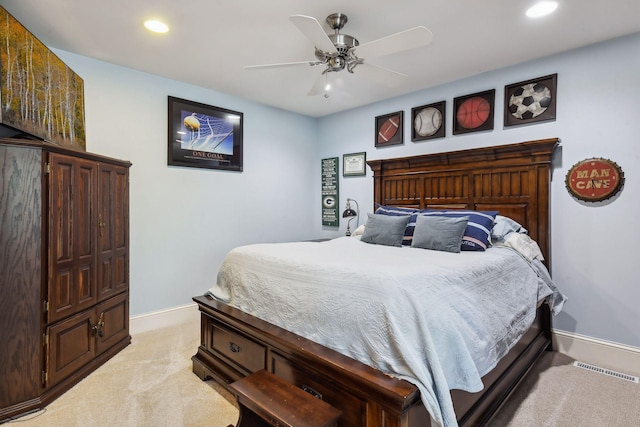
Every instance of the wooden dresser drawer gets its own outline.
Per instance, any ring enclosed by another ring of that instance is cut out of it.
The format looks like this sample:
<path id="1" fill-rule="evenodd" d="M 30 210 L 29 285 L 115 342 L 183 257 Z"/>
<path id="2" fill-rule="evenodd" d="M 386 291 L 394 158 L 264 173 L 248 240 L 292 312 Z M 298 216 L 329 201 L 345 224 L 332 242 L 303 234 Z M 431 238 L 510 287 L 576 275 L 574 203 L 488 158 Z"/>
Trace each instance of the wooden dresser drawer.
<path id="1" fill-rule="evenodd" d="M 270 369 L 272 373 L 288 382 L 301 388 L 316 397 L 326 402 L 342 412 L 342 416 L 338 422 L 338 426 L 343 427 L 364 427 L 365 414 L 366 408 L 366 403 L 354 395 L 339 387 L 334 384 L 322 379 L 320 375 L 316 377 L 312 376 L 309 370 L 304 370 L 299 368 L 288 359 L 273 351 L 270 354 Z"/>
<path id="2" fill-rule="evenodd" d="M 224 324 L 213 321 L 211 324 L 211 351 L 237 367 L 241 371 L 250 374 L 259 370 L 266 368 L 266 355 L 267 351 L 266 347 Z"/>

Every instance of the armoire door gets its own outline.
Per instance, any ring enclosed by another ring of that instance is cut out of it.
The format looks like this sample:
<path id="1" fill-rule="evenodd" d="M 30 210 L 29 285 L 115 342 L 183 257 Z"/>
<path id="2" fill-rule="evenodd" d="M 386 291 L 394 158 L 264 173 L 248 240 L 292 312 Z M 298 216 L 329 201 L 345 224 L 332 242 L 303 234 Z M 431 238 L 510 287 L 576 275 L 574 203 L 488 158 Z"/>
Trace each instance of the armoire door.
<path id="1" fill-rule="evenodd" d="M 97 303 L 97 264 L 96 247 L 97 227 L 95 221 L 97 201 L 97 168 L 95 162 L 60 154 L 50 153 L 50 169 L 48 179 L 49 199 L 48 248 L 49 264 L 48 323 L 70 316 Z"/>
<path id="2" fill-rule="evenodd" d="M 95 331 L 93 327 L 96 323 L 94 310 L 88 310 L 56 323 L 46 330 L 45 336 L 49 346 L 45 366 L 46 374 L 45 387 L 51 387 L 88 363 L 96 356 L 96 344 Z"/>
<path id="3" fill-rule="evenodd" d="M 96 335 L 96 355 L 100 354 L 127 338 L 129 334 L 129 304 L 128 293 L 122 293 L 97 305 L 95 311 L 95 317 L 97 322 L 98 328 Z"/>
<path id="4" fill-rule="evenodd" d="M 98 300 L 102 301 L 127 289 L 129 279 L 128 275 L 129 267 L 128 244 L 129 234 L 128 177 L 128 168 L 109 164 L 100 164 L 98 176 L 98 273 Z"/>

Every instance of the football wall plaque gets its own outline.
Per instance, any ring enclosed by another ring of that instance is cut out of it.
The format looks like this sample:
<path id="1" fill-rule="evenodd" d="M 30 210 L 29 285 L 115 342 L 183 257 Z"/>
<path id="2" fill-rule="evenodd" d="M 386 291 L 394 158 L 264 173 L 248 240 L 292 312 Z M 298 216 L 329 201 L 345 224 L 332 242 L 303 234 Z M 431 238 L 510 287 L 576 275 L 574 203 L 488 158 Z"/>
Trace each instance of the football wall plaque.
<path id="1" fill-rule="evenodd" d="M 403 144 L 403 111 L 396 112 L 381 116 L 377 116 L 375 119 L 375 146 L 378 147 L 386 146 L 390 145 Z"/>
<path id="2" fill-rule="evenodd" d="M 505 86 L 504 117 L 504 127 L 523 125 L 546 121 L 552 121 L 556 119 L 557 74 L 546 76 Z"/>
<path id="3" fill-rule="evenodd" d="M 610 198 L 614 196 L 621 190 L 624 183 L 624 174 L 620 167 L 614 162 L 608 159 L 598 158 L 589 158 L 581 161 L 572 166 L 566 175 L 565 182 L 567 188 L 570 194 L 576 199 L 588 202 L 599 202 Z"/>

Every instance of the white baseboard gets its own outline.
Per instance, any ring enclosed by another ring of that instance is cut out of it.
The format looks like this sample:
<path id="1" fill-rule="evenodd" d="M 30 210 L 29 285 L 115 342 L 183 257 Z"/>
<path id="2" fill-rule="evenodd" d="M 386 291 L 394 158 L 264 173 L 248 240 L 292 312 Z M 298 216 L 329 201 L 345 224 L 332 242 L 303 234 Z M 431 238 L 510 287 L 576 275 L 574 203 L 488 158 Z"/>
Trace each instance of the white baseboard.
<path id="1" fill-rule="evenodd" d="M 199 317 L 200 313 L 195 303 L 173 307 L 158 311 L 130 317 L 130 322 L 129 327 L 131 335 L 149 331 L 192 321 L 196 322 Z"/>
<path id="2" fill-rule="evenodd" d="M 631 375 L 640 375 L 640 348 L 634 347 L 559 330 L 553 329 L 553 345 L 555 350 L 559 352 L 567 355 L 579 361 L 595 365 Z"/>

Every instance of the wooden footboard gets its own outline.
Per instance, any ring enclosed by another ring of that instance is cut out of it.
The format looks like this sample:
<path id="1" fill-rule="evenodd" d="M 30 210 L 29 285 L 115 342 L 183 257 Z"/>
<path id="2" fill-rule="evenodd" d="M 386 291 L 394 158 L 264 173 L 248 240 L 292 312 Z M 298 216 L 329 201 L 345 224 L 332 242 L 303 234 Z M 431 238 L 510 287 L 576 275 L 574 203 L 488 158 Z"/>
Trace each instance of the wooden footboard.
<path id="1" fill-rule="evenodd" d="M 258 370 L 265 369 L 332 405 L 343 412 L 339 427 L 421 427 L 430 425 L 430 417 L 421 401 L 418 389 L 407 381 L 396 379 L 346 356 L 206 296 L 194 297 L 201 313 L 201 342 L 196 354 L 192 357 L 194 373 L 204 380 L 211 378 L 225 386 Z M 485 389 L 477 394 L 453 390 L 452 395 L 460 425 L 476 425 L 484 423 L 493 415 L 538 358 L 551 344 L 548 326 L 549 312 L 544 304 L 533 326 L 494 370 L 483 378 Z"/>

